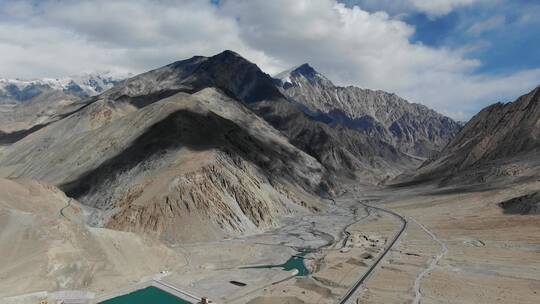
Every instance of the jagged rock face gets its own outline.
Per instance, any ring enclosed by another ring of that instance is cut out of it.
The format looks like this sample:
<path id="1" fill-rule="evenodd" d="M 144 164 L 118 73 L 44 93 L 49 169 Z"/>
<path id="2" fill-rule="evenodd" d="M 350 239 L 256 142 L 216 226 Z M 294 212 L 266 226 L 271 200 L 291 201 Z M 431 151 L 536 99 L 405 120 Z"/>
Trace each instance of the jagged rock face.
<path id="1" fill-rule="evenodd" d="M 540 113 L 540 86 L 529 93 L 522 96 L 515 101 L 507 104 L 497 103 L 482 110 L 468 122 L 460 133 L 448 145 L 440 154 L 427 161 L 418 173 L 418 178 L 441 177 L 452 175 L 473 168 L 477 168 L 492 162 L 505 159 L 518 157 L 522 155 L 532 155 L 531 160 L 536 156 L 540 148 L 540 125 L 539 121 Z"/>
<path id="2" fill-rule="evenodd" d="M 419 161 L 404 154 L 385 142 L 358 131 L 337 126 L 333 127 L 310 118 L 300 111 L 291 102 L 283 101 L 262 102 L 253 106 L 254 111 L 287 136 L 293 144 L 314 157 L 338 178 L 347 177 L 371 184 L 378 183 L 388 178 L 415 167 L 419 165 Z"/>
<path id="3" fill-rule="evenodd" d="M 291 202 L 281 193 L 272 188 L 270 182 L 260 170 L 240 158 L 232 159 L 230 155 L 220 152 L 207 153 L 207 164 L 194 171 L 182 173 L 182 168 L 170 169 L 134 186 L 128 188 L 118 202 L 118 211 L 108 220 L 106 226 L 110 228 L 137 232 L 156 233 L 166 239 L 173 241 L 195 241 L 201 233 L 193 234 L 185 224 L 187 222 L 202 228 L 206 234 L 210 230 L 216 235 L 235 235 L 254 232 L 271 227 L 277 224 L 280 215 L 287 213 Z M 174 175 L 170 174 L 172 169 L 176 171 Z"/>
<path id="4" fill-rule="evenodd" d="M 296 210 L 306 212 L 312 207 L 321 209 L 316 199 L 305 191 L 316 192 L 327 187 L 323 178 L 325 170 L 317 161 L 291 145 L 280 133 L 239 103 L 212 89 L 207 89 L 192 95 L 180 93 L 153 103 L 140 109 L 128 102 L 100 99 L 81 110 L 28 136 L 7 149 L 0 160 L 1 174 L 8 177 L 30 176 L 52 182 L 94 210 L 90 220 L 92 224 L 130 231 L 156 234 L 171 241 L 201 240 L 257 231 L 275 225 L 282 214 Z"/>
<path id="5" fill-rule="evenodd" d="M 308 112 L 317 113 L 330 124 L 340 124 L 345 127 L 361 131 L 394 145 L 399 151 L 422 157 L 427 157 L 442 149 L 448 142 L 460 129 L 459 124 L 448 118 L 422 105 L 410 103 L 396 95 L 382 91 L 376 91 L 358 88 L 353 86 L 343 87 L 335 86 L 332 82 L 305 63 L 304 65 L 277 75 L 275 82 L 281 89 L 284 94 L 303 105 Z"/>

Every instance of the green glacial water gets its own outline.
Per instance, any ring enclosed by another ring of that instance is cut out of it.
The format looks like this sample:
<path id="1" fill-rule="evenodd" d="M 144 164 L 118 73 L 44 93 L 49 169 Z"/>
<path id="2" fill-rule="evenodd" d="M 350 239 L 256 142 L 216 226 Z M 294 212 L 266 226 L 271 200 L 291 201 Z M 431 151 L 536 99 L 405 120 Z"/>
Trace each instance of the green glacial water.
<path id="1" fill-rule="evenodd" d="M 264 265 L 249 267 L 244 267 L 247 268 L 281 268 L 284 270 L 289 271 L 294 269 L 298 269 L 298 274 L 295 276 L 306 276 L 309 274 L 309 270 L 305 267 L 304 261 L 304 257 L 307 252 L 299 252 L 298 254 L 293 256 L 283 264 L 275 265 Z"/>
<path id="2" fill-rule="evenodd" d="M 110 299 L 99 303 L 100 304 L 188 304 L 192 303 L 184 300 L 180 299 L 173 295 L 159 289 L 155 287 L 148 287 L 143 289 L 135 291 L 131 293 Z"/>

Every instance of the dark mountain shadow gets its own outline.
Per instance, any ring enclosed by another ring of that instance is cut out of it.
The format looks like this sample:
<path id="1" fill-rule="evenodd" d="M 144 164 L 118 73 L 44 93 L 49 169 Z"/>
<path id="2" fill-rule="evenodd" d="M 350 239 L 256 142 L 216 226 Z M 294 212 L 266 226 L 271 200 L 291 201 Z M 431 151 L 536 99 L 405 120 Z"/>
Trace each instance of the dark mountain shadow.
<path id="1" fill-rule="evenodd" d="M 233 122 L 212 112 L 202 114 L 186 110 L 180 110 L 171 114 L 166 118 L 150 127 L 147 131 L 136 139 L 133 144 L 114 157 L 109 159 L 93 170 L 71 182 L 64 184 L 60 187 L 70 197 L 78 198 L 88 193 L 93 189 L 97 189 L 108 184 L 108 180 L 113 180 L 120 174 L 131 169 L 149 159 L 164 154 L 169 151 L 184 148 L 196 151 L 218 149 L 234 157 L 240 157 L 257 165 L 265 172 L 270 172 L 308 188 L 309 182 L 296 179 L 287 164 L 301 157 L 296 153 L 292 153 L 281 149 L 279 145 L 263 142 L 252 136 L 245 130 Z"/>
<path id="2" fill-rule="evenodd" d="M 193 90 L 189 90 L 187 89 L 183 90 L 179 89 L 174 90 L 165 90 L 152 93 L 147 95 L 137 96 L 132 96 L 122 95 L 116 98 L 115 97 L 115 101 L 122 101 L 127 102 L 133 105 L 139 109 L 143 108 L 160 100 L 174 95 L 180 92 L 183 92 L 191 94 L 194 93 Z"/>
<path id="3" fill-rule="evenodd" d="M 47 126 L 49 124 L 40 124 L 32 127 L 28 129 L 19 130 L 12 132 L 8 133 L 1 131 L 0 132 L 0 145 L 7 145 L 12 144 L 22 139 L 30 134 L 39 130 Z"/>

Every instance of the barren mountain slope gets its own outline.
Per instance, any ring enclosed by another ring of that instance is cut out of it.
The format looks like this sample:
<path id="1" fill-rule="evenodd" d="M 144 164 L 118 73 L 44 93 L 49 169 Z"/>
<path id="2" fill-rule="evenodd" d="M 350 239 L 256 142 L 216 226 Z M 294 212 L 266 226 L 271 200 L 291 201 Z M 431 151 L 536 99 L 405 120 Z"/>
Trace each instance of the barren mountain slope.
<path id="1" fill-rule="evenodd" d="M 128 100 L 136 106 L 141 107 L 177 92 L 193 93 L 205 88 L 214 87 L 219 89 L 232 98 L 245 103 L 249 103 L 264 100 L 270 100 L 282 97 L 279 91 L 273 84 L 270 77 L 261 71 L 257 66 L 231 51 L 226 51 L 211 57 L 196 56 L 189 59 L 176 62 L 131 78 L 105 92 L 102 96 L 115 100 Z"/>
<path id="2" fill-rule="evenodd" d="M 381 181 L 388 175 L 393 176 L 405 170 L 416 167 L 420 161 L 399 151 L 390 145 L 379 140 L 372 140 L 368 134 L 362 134 L 356 130 L 346 130 L 339 126 L 332 126 L 299 110 L 296 104 L 291 103 L 279 91 L 271 77 L 260 70 L 257 66 L 231 51 L 225 51 L 212 57 L 204 57 L 198 56 L 171 64 L 129 79 L 103 94 L 107 98 L 130 103 L 138 107 L 142 107 L 179 91 L 191 93 L 207 87 L 217 87 L 229 96 L 242 102 L 286 135 L 294 145 L 316 158 L 326 169 L 337 175 L 357 176 L 371 182 Z"/>
<path id="3" fill-rule="evenodd" d="M 172 241 L 214 238 L 226 235 L 249 232 L 274 225 L 281 214 L 295 210 L 307 210 L 317 204 L 315 199 L 305 200 L 302 188 L 312 192 L 330 188 L 323 181 L 324 170 L 317 161 L 294 147 L 273 128 L 237 102 L 212 89 L 206 89 L 194 95 L 180 93 L 139 109 L 126 102 L 101 99 L 80 111 L 25 138 L 6 150 L 0 161 L 3 175 L 11 177 L 29 176 L 54 183 L 85 204 L 95 208 L 91 220 L 93 224 L 127 230 L 154 233 Z"/>
<path id="4" fill-rule="evenodd" d="M 485 108 L 470 120 L 459 134 L 448 145 L 440 154 L 426 162 L 416 175 L 416 180 L 444 177 L 450 178 L 454 176 L 472 175 L 476 177 L 476 181 L 481 181 L 490 175 L 522 175 L 530 168 L 538 165 L 540 144 L 540 125 L 538 119 L 540 115 L 540 87 L 537 88 L 513 102 L 506 104 L 498 103 Z"/>
<path id="5" fill-rule="evenodd" d="M 157 241 L 130 233 L 87 227 L 81 224 L 83 213 L 80 204 L 73 200 L 69 200 L 59 189 L 46 183 L 29 180 L 12 180 L 0 179 L 0 257 L 0 271 L 1 275 L 0 294 L 1 298 L 18 294 L 45 290 L 54 290 L 118 288 L 144 276 L 156 273 L 168 267 L 180 266 L 185 263 L 182 256 Z"/>
<path id="6" fill-rule="evenodd" d="M 259 115 L 264 118 L 289 138 L 293 144 L 314 157 L 338 178 L 349 178 L 363 183 L 372 184 L 380 183 L 386 179 L 412 169 L 419 165 L 420 161 L 401 152 L 396 150 L 392 145 L 363 133 L 340 126 L 330 126 L 305 115 L 296 106 L 285 100 L 267 102 L 260 102 L 250 106 Z"/>
<path id="7" fill-rule="evenodd" d="M 440 150 L 456 135 L 460 128 L 458 123 L 422 105 L 410 103 L 396 95 L 382 91 L 376 91 L 349 86 L 345 87 L 336 86 L 328 79 L 316 71 L 307 63 L 291 70 L 276 75 L 276 83 L 281 89 L 283 93 L 301 104 L 310 112 L 331 124 L 341 124 L 346 127 L 363 132 L 395 146 L 399 151 L 422 157 L 427 157 Z"/>

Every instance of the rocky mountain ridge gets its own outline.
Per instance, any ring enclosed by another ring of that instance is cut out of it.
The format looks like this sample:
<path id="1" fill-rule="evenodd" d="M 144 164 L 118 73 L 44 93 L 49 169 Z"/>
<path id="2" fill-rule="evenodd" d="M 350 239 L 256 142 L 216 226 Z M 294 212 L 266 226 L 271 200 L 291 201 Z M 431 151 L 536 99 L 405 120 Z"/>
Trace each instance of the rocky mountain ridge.
<path id="1" fill-rule="evenodd" d="M 375 136 L 392 145 L 402 152 L 419 157 L 427 157 L 441 150 L 448 142 L 461 128 L 459 124 L 451 119 L 436 112 L 423 105 L 411 103 L 393 93 L 363 89 L 352 86 L 342 87 L 334 85 L 330 80 L 315 70 L 308 63 L 276 75 L 275 82 L 284 94 L 301 105 L 305 111 L 331 124 L 338 124 Z"/>
<path id="2" fill-rule="evenodd" d="M 483 109 L 468 122 L 461 131 L 447 146 L 444 150 L 425 162 L 415 175 L 415 180 L 446 179 L 448 182 L 465 174 L 477 181 L 482 181 L 491 176 L 520 176 L 538 164 L 538 154 L 540 150 L 540 124 L 538 118 L 540 114 L 540 86 L 510 103 L 497 103 Z M 489 167 L 488 173 L 484 171 Z"/>
<path id="3" fill-rule="evenodd" d="M 416 166 L 420 162 L 396 150 L 390 145 L 372 139 L 367 135 L 351 130 L 345 130 L 337 126 L 332 126 L 299 110 L 274 84 L 274 80 L 255 65 L 232 51 L 225 51 L 214 56 L 208 57 L 197 56 L 167 65 L 132 78 L 106 92 L 101 96 L 114 100 L 126 102 L 140 108 L 166 97 L 180 92 L 193 93 L 204 88 L 213 87 L 217 88 L 230 97 L 241 102 L 286 135 L 292 143 L 318 160 L 333 174 L 352 176 L 356 173 L 370 182 L 376 182 L 386 178 L 387 174 L 393 175 Z"/>

